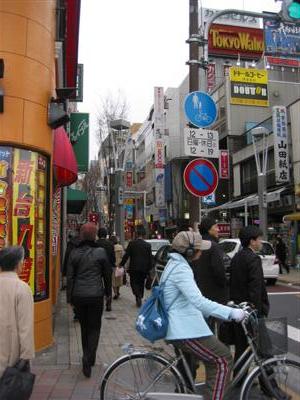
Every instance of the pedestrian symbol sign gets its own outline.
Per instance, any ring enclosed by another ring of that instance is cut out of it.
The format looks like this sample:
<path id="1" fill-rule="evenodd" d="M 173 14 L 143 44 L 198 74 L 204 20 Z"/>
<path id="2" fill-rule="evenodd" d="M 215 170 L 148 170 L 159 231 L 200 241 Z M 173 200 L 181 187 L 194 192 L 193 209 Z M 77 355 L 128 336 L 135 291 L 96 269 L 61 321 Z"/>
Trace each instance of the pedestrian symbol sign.
<path id="1" fill-rule="evenodd" d="M 218 174 L 216 169 L 214 165 L 210 161 L 203 159 L 195 159 L 189 163 L 186 167 L 184 171 L 184 182 L 187 189 L 190 193 L 197 197 L 208 196 L 216 190 L 218 183 Z"/>
<path id="2" fill-rule="evenodd" d="M 211 96 L 204 92 L 199 91 L 195 91 L 188 94 L 185 99 L 184 104 L 184 108 L 185 114 L 188 120 L 194 125 L 201 128 L 205 128 L 211 126 L 215 121 L 217 117 L 217 107 L 214 101 Z"/>

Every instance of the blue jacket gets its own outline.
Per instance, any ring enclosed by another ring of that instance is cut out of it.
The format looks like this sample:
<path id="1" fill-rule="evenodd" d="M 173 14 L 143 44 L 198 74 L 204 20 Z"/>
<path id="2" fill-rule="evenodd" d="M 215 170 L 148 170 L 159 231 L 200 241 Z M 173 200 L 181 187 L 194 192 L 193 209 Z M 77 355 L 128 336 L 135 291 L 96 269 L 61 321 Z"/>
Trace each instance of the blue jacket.
<path id="1" fill-rule="evenodd" d="M 161 277 L 160 283 L 166 282 L 163 290 L 165 305 L 168 311 L 169 324 L 166 340 L 187 339 L 205 337 L 213 335 L 204 318 L 210 316 L 229 321 L 232 308 L 218 304 L 218 303 L 211 301 L 204 297 L 195 282 L 193 272 L 186 259 L 178 253 L 171 253 L 170 258 Z"/>

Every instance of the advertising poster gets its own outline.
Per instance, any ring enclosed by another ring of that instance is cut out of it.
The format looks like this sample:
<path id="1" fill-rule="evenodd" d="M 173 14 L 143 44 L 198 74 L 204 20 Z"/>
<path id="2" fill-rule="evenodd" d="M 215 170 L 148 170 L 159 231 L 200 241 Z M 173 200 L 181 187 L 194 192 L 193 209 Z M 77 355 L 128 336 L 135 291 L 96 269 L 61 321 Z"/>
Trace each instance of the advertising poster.
<path id="1" fill-rule="evenodd" d="M 296 59 L 300 60 L 300 26 L 293 24 L 285 24 L 279 21 L 269 19 L 264 21 L 264 29 L 265 51 L 265 55 L 276 57 Z"/>
<path id="2" fill-rule="evenodd" d="M 163 208 L 165 205 L 165 187 L 164 183 L 165 177 L 165 170 L 156 168 L 155 171 L 155 204 L 157 208 Z"/>
<path id="3" fill-rule="evenodd" d="M 213 90 L 216 84 L 216 65 L 213 63 L 209 63 L 207 67 L 208 67 L 207 72 L 207 91 L 208 93 Z"/>
<path id="4" fill-rule="evenodd" d="M 14 149 L 14 157 L 13 166 L 14 174 L 13 178 L 12 221 L 12 243 L 23 246 L 25 253 L 24 263 L 23 268 L 20 274 L 20 278 L 30 286 L 33 294 L 35 293 L 34 264 L 35 266 L 35 237 L 34 233 L 35 215 L 35 204 L 36 192 L 35 177 L 37 162 L 37 154 L 29 151 L 18 149 Z"/>
<path id="5" fill-rule="evenodd" d="M 254 69 L 235 67 L 235 66 L 230 68 L 231 97 L 230 100 L 231 104 L 240 105 L 262 106 L 266 107 L 269 106 L 268 93 L 268 74 L 267 70 Z"/>
<path id="6" fill-rule="evenodd" d="M 11 159 L 12 155 L 11 153 L 11 149 L 4 147 L 0 147 L 0 249 L 8 245 L 10 232 L 9 230 L 10 226 L 9 222 L 10 216 L 10 200 L 11 184 L 9 170 L 11 163 Z"/>

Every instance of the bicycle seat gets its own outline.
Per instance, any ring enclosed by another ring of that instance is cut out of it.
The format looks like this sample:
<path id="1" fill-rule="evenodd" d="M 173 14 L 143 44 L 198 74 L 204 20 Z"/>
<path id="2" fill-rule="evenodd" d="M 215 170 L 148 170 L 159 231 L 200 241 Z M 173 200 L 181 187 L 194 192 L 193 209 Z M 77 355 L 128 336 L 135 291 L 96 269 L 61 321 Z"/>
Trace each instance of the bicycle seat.
<path id="1" fill-rule="evenodd" d="M 204 397 L 201 395 L 192 394 L 174 393 L 161 393 L 157 392 L 159 393 L 148 393 L 146 398 L 144 399 L 147 400 L 182 400 L 180 399 L 187 400 L 204 400 Z"/>

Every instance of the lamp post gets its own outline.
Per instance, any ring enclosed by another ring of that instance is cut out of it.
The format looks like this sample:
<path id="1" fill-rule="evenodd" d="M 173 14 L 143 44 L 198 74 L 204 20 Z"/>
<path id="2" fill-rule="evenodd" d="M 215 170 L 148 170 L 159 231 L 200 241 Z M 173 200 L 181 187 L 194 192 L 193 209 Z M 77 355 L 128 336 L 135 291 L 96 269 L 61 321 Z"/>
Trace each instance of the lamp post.
<path id="1" fill-rule="evenodd" d="M 114 173 L 115 171 L 115 229 L 116 233 L 119 238 L 121 244 L 124 244 L 125 235 L 124 234 L 124 211 L 123 200 L 124 186 L 123 177 L 125 168 L 126 156 L 126 145 L 128 141 L 128 131 L 130 135 L 130 124 L 128 121 L 121 119 L 110 121 L 110 127 L 112 130 L 111 134 L 112 136 L 112 143 L 115 168 Z M 117 146 L 116 139 L 114 134 L 115 130 L 117 132 L 120 140 L 123 144 Z M 123 160 L 119 157 L 124 150 Z M 125 132 L 124 138 L 121 136 L 123 131 Z"/>
<path id="2" fill-rule="evenodd" d="M 252 129 L 253 146 L 256 164 L 257 171 L 258 187 L 258 197 L 259 213 L 260 227 L 263 233 L 263 237 L 267 240 L 267 204 L 266 181 L 267 166 L 268 154 L 268 137 L 269 133 L 267 129 L 263 127 L 259 127 Z"/>

